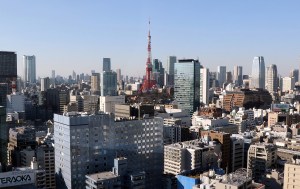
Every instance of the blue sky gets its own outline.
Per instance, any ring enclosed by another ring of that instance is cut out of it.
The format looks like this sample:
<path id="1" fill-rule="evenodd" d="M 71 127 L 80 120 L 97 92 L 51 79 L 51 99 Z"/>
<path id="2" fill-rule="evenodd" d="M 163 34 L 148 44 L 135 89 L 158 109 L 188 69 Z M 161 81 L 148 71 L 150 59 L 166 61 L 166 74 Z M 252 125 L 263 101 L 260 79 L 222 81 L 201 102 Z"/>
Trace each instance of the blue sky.
<path id="1" fill-rule="evenodd" d="M 131 0 L 82 1 L 78 0 L 68 1 L 56 0 L 46 1 L 30 0 L 24 1 L 18 0 L 7 1 L 1 0 L 0 5 L 0 50 L 16 51 L 18 55 L 18 65 L 21 69 L 22 61 L 22 55 L 37 55 L 37 76 L 50 76 L 52 68 L 60 75 L 66 76 L 71 74 L 73 70 L 77 73 L 88 73 L 92 70 L 101 71 L 102 57 L 110 57 L 113 69 L 121 68 L 123 75 L 143 76 L 147 55 L 147 43 L 148 19 L 151 18 L 152 49 L 152 56 L 161 60 L 166 65 L 167 56 L 175 55 L 179 58 L 198 58 L 204 66 L 215 72 L 218 65 L 226 65 L 228 70 L 232 70 L 234 65 L 241 65 L 244 69 L 244 74 L 250 74 L 252 61 L 254 56 L 264 56 L 266 65 L 276 64 L 281 75 L 287 75 L 291 69 L 295 68 L 299 69 L 300 57 L 300 1 L 258 0 L 234 0 L 221 1 L 209 0 L 205 1 L 199 0 L 184 1 L 180 0 L 153 0 L 149 1 Z"/>

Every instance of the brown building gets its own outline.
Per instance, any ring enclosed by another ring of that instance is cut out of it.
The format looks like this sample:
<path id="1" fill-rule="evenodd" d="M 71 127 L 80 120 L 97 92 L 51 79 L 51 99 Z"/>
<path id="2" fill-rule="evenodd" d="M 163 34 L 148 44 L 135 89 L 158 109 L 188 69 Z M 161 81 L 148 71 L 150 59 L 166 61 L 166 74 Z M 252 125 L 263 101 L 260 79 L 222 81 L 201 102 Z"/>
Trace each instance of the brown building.
<path id="1" fill-rule="evenodd" d="M 272 126 L 279 122 L 284 123 L 286 125 L 291 126 L 292 124 L 296 124 L 300 122 L 300 115 L 298 114 L 292 114 L 277 112 L 269 112 L 268 115 L 268 127 Z"/>
<path id="2" fill-rule="evenodd" d="M 199 109 L 198 114 L 200 116 L 214 117 L 215 118 L 222 117 L 222 110 L 221 108 L 209 107 L 203 107 Z"/>
<path id="3" fill-rule="evenodd" d="M 251 89 L 253 90 L 245 89 L 241 89 L 240 91 L 236 91 L 227 93 L 223 98 L 223 108 L 227 111 L 231 111 L 235 107 L 245 107 L 245 109 L 254 108 L 266 108 L 270 106 L 272 102 L 272 98 L 268 91 L 261 89 Z"/>
<path id="4" fill-rule="evenodd" d="M 227 133 L 212 131 L 200 131 L 199 135 L 201 135 L 201 137 L 206 136 L 210 136 L 211 140 L 214 140 L 222 144 L 221 148 L 222 156 L 221 169 L 222 167 L 225 171 L 228 165 L 229 167 L 230 153 L 230 144 L 231 142 L 230 135 L 231 134 Z"/>

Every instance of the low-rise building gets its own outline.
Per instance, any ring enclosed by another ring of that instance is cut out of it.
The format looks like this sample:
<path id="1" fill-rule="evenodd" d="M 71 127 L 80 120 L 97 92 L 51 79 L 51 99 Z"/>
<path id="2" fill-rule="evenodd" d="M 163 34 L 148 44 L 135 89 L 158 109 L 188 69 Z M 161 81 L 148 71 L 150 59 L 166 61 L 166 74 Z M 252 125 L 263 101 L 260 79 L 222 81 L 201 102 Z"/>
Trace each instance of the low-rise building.
<path id="1" fill-rule="evenodd" d="M 202 140 L 198 139 L 194 140 L 176 143 L 169 145 L 164 146 L 164 173 L 169 173 L 175 175 L 191 170 L 207 170 L 211 167 L 218 167 L 218 155 L 221 151 L 221 145 L 214 141 Z"/>

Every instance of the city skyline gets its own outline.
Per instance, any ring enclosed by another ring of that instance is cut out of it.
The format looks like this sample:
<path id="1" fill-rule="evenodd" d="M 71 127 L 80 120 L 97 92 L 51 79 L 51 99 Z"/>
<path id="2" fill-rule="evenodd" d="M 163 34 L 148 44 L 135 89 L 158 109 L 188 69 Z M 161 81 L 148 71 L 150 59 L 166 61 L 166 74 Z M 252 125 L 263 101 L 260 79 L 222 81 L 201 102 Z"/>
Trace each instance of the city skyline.
<path id="1" fill-rule="evenodd" d="M 7 7 L 0 12 L 0 20 L 5 30 L 0 31 L 1 50 L 17 52 L 18 60 L 18 75 L 22 75 L 21 68 L 23 54 L 34 54 L 37 58 L 36 66 L 37 76 L 44 77 L 51 76 L 51 70 L 56 70 L 57 75 L 67 76 L 71 74 L 70 66 L 77 73 L 90 73 L 92 69 L 99 73 L 102 69 L 102 57 L 111 57 L 111 65 L 113 70 L 120 68 L 123 75 L 144 76 L 147 57 L 147 37 L 149 16 L 151 20 L 152 50 L 152 58 L 161 60 L 165 69 L 167 65 L 167 57 L 175 55 L 177 59 L 188 58 L 198 58 L 202 65 L 213 71 L 217 71 L 217 66 L 226 65 L 228 71 L 232 71 L 234 65 L 243 66 L 244 74 L 250 74 L 252 59 L 256 56 L 263 56 L 265 60 L 265 67 L 276 63 L 280 75 L 287 76 L 292 69 L 299 69 L 300 58 L 298 44 L 300 40 L 298 35 L 300 28 L 297 24 L 297 19 L 300 15 L 297 9 L 300 3 L 296 1 L 290 1 L 286 3 L 278 1 L 253 1 L 249 2 L 227 1 L 223 3 L 203 2 L 193 1 L 187 4 L 177 1 L 167 1 L 161 2 L 157 1 L 145 2 L 132 1 L 120 2 L 96 2 L 89 4 L 77 1 L 71 3 L 55 1 L 47 2 L 30 1 L 26 2 L 2 2 L 1 7 Z M 28 3 L 33 11 L 24 8 Z"/>

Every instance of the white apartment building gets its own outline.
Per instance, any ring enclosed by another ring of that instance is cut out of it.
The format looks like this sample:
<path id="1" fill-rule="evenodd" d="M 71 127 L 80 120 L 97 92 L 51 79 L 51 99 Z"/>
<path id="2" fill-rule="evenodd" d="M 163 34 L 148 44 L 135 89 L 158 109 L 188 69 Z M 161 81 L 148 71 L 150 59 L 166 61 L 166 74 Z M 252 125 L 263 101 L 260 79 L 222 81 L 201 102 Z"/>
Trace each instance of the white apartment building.
<path id="1" fill-rule="evenodd" d="M 125 102 L 125 96 L 101 96 L 99 97 L 100 105 L 100 111 L 107 113 L 115 113 L 115 105 L 118 104 L 124 104 Z"/>

